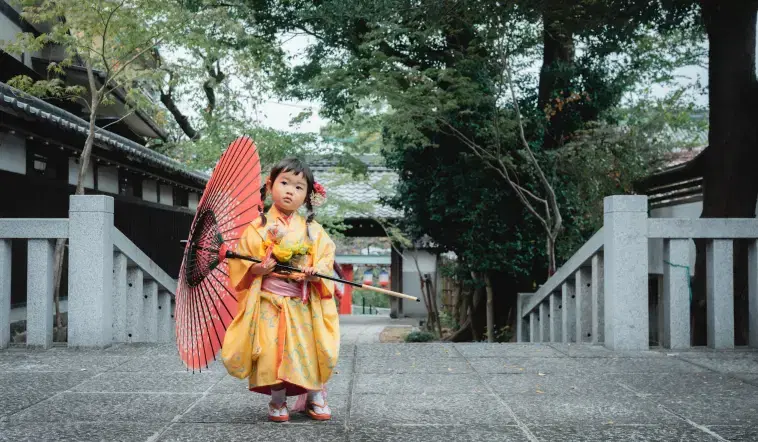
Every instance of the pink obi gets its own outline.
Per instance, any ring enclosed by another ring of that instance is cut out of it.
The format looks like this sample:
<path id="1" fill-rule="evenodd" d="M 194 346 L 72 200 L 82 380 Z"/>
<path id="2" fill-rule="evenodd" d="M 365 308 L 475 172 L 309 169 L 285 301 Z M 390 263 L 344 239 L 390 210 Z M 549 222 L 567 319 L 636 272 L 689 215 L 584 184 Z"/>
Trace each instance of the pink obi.
<path id="1" fill-rule="evenodd" d="M 305 303 L 307 303 L 309 298 L 309 291 L 308 282 L 288 282 L 280 278 L 274 277 L 264 277 L 262 280 L 261 289 L 274 294 L 286 297 L 298 297 Z"/>

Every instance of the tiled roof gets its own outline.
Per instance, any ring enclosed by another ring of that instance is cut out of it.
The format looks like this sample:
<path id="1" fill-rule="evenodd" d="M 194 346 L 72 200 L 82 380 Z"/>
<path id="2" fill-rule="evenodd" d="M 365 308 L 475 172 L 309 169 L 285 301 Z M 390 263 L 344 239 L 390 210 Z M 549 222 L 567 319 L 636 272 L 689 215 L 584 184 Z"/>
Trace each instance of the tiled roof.
<path id="1" fill-rule="evenodd" d="M 317 181 L 321 182 L 327 189 L 328 194 L 333 196 L 340 200 L 350 204 L 362 205 L 369 209 L 370 213 L 355 210 L 345 213 L 345 218 L 364 218 L 373 217 L 386 219 L 402 217 L 401 212 L 387 206 L 378 203 L 383 190 L 389 192 L 393 191 L 398 178 L 395 172 L 384 166 L 382 157 L 378 155 L 365 155 L 357 158 L 368 166 L 367 175 L 357 178 L 339 171 L 337 161 L 329 158 L 310 159 L 309 162 Z M 328 213 L 335 210 L 327 206 L 323 210 Z"/>
<path id="2" fill-rule="evenodd" d="M 86 138 L 89 128 L 88 122 L 73 114 L 35 97 L 29 95 L 4 83 L 0 82 L 0 107 L 11 111 L 25 114 L 29 118 L 45 121 L 54 124 L 64 130 L 78 133 Z M 203 173 L 191 170 L 179 162 L 156 152 L 131 140 L 106 130 L 100 129 L 96 135 L 96 141 L 99 146 L 119 151 L 133 159 L 163 169 L 190 179 L 203 186 L 207 183 L 209 176 Z"/>
<path id="3" fill-rule="evenodd" d="M 368 213 L 356 210 L 344 214 L 348 218 L 399 218 L 402 214 L 398 211 L 378 203 L 381 189 L 393 190 L 398 175 L 384 165 L 381 155 L 364 155 L 355 158 L 367 165 L 367 176 L 355 178 L 339 171 L 340 161 L 330 157 L 310 158 L 309 162 L 317 179 L 327 188 L 330 194 L 350 204 L 364 205 L 372 212 Z M 82 136 L 86 136 L 89 127 L 88 122 L 79 117 L 42 100 L 31 96 L 0 82 L 0 109 L 5 109 L 12 112 L 25 114 L 27 118 L 45 121 L 59 127 L 63 130 L 78 133 Z M 98 146 L 119 151 L 133 159 L 186 177 L 204 187 L 210 177 L 207 174 L 189 169 L 177 161 L 119 135 L 105 130 L 99 130 L 96 136 Z M 329 212 L 328 206 L 325 211 Z"/>

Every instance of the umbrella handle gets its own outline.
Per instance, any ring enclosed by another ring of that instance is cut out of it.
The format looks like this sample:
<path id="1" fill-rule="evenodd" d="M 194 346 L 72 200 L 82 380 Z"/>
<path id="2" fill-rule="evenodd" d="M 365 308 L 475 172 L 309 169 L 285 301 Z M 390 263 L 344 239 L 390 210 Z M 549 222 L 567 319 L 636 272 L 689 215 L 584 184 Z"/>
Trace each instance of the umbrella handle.
<path id="1" fill-rule="evenodd" d="M 391 296 L 412 300 L 420 302 L 419 298 L 393 291 L 354 282 L 318 273 L 315 273 L 314 276 L 353 286 L 360 288 L 378 292 Z M 227 250 L 224 255 L 228 259 L 239 259 L 257 263 L 261 263 L 263 261 L 249 256 L 241 255 Z M 296 267 L 276 263 L 276 267 L 300 273 L 304 272 Z"/>

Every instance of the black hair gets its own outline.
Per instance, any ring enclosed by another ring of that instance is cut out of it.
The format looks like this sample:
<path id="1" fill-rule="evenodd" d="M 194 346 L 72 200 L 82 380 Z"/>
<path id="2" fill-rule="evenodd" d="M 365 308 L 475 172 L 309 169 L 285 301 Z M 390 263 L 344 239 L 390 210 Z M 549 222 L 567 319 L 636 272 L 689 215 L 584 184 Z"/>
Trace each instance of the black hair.
<path id="1" fill-rule="evenodd" d="M 312 172 L 306 163 L 294 157 L 290 157 L 282 160 L 276 166 L 272 168 L 268 178 L 272 186 L 276 179 L 281 173 L 290 172 L 297 175 L 301 174 L 305 177 L 307 185 L 305 201 L 304 203 L 308 211 L 308 216 L 306 220 L 307 235 L 310 239 L 310 231 L 308 227 L 315 217 L 315 213 L 312 205 L 311 198 L 314 191 L 315 180 Z M 267 194 L 267 185 L 265 182 L 260 190 L 261 194 L 261 204 L 259 208 L 261 219 L 261 227 L 266 226 L 267 220 L 263 209 L 263 205 Z"/>

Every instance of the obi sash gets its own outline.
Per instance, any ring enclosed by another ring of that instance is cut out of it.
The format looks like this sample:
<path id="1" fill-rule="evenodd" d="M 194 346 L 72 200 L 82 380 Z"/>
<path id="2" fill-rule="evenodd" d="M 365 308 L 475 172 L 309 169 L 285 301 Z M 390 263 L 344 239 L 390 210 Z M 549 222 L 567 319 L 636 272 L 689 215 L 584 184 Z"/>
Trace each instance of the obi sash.
<path id="1" fill-rule="evenodd" d="M 308 302 L 309 296 L 309 291 L 308 282 L 287 282 L 287 281 L 277 277 L 268 276 L 262 279 L 261 289 L 279 296 L 290 297 L 299 297 L 304 303 Z"/>

